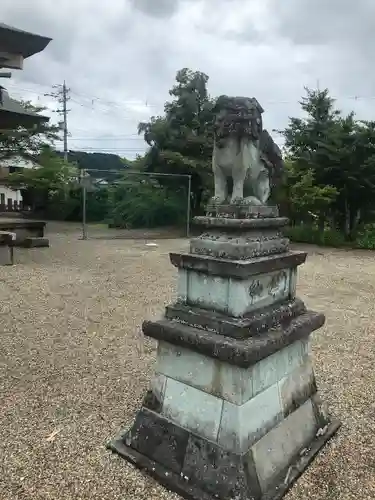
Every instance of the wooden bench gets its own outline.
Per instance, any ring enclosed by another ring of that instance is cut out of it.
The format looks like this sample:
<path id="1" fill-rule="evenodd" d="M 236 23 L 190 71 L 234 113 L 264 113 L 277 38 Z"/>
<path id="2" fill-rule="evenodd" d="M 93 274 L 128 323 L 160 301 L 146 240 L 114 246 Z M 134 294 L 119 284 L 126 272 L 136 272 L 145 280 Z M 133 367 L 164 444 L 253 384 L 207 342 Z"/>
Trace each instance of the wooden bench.
<path id="1" fill-rule="evenodd" d="M 0 231 L 0 265 L 14 265 L 14 244 L 16 240 L 16 234 L 12 232 L 6 231 Z"/>

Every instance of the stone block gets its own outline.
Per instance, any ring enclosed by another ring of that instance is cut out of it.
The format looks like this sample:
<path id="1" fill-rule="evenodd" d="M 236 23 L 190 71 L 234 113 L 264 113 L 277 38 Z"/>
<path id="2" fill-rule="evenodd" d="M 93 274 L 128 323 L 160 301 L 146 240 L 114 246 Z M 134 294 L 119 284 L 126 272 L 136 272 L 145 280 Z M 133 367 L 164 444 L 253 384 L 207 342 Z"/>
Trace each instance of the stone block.
<path id="1" fill-rule="evenodd" d="M 258 441 L 252 448 L 255 465 L 261 488 L 263 492 L 267 491 L 271 486 L 273 482 L 282 471 L 286 472 L 289 466 L 298 455 L 300 451 L 309 445 L 314 438 L 317 430 L 317 424 L 311 400 L 308 400 L 305 404 L 292 413 L 276 427 Z"/>
<path id="2" fill-rule="evenodd" d="M 3 245 L 0 245 L 0 265 L 12 265 L 13 263 L 13 249 L 11 246 L 5 245 L 1 244 Z"/>
<path id="3" fill-rule="evenodd" d="M 226 451 L 214 444 L 190 434 L 182 474 L 190 483 L 195 484 L 215 498 L 244 500 L 251 498 L 260 498 L 260 489 L 251 452 L 246 458 L 245 462 L 241 456 Z"/>
<path id="4" fill-rule="evenodd" d="M 275 271 L 271 273 L 260 274 L 250 279 L 244 280 L 218 277 L 192 271 L 188 271 L 187 286 L 187 303 L 205 309 L 212 309 L 219 312 L 226 313 L 234 317 L 242 317 L 248 313 L 261 308 L 267 307 L 273 304 L 289 298 L 290 284 L 290 269 L 284 269 L 279 271 Z"/>
<path id="5" fill-rule="evenodd" d="M 237 260 L 224 259 L 203 255 L 175 253 L 170 253 L 170 258 L 171 262 L 175 267 L 194 271 L 212 276 L 216 276 L 237 279 L 248 279 L 258 274 L 269 273 L 286 269 L 294 268 L 304 263 L 307 255 L 305 252 L 290 251 L 278 255 L 274 255 L 256 258 L 257 259 Z"/>
<path id="6" fill-rule="evenodd" d="M 223 398 L 226 394 L 230 397 L 233 392 L 233 387 L 237 387 L 241 380 L 241 369 L 218 361 L 195 352 L 188 349 L 179 347 L 165 342 L 160 342 L 158 348 L 156 366 L 156 370 L 168 377 L 198 389 L 209 394 Z M 235 399 L 240 396 L 234 395 Z"/>
<path id="7" fill-rule="evenodd" d="M 314 373 L 311 361 L 309 357 L 305 355 L 305 362 L 297 368 L 291 373 L 280 381 L 279 384 L 280 395 L 284 416 L 286 416 L 293 412 L 307 400 L 315 394 L 317 390 Z"/>
<path id="8" fill-rule="evenodd" d="M 230 282 L 228 298 L 228 314 L 237 317 L 241 317 L 248 313 L 271 305 L 275 303 L 289 298 L 290 270 L 288 269 L 272 272 L 273 273 L 260 274 L 248 280 L 237 280 L 231 279 Z"/>
<path id="9" fill-rule="evenodd" d="M 223 411 L 218 438 L 218 444 L 226 450 L 236 453 L 244 453 L 249 450 L 253 443 L 257 441 L 278 423 L 282 420 L 283 415 L 279 393 L 278 385 L 275 384 L 248 401 L 248 402 L 240 406 L 225 401 L 223 407 Z"/>
<path id="10" fill-rule="evenodd" d="M 289 250 L 289 240 L 286 238 L 281 238 L 277 240 L 267 240 L 261 241 L 260 255 L 272 255 L 281 253 L 286 252 Z"/>
<path id="11" fill-rule="evenodd" d="M 143 402 L 143 406 L 152 411 L 157 412 L 161 412 L 164 400 L 166 381 L 166 375 L 159 373 L 155 373 L 152 379 L 150 388 L 147 392 Z"/>
<path id="12" fill-rule="evenodd" d="M 19 243 L 19 246 L 22 246 L 26 248 L 36 248 L 49 247 L 49 241 L 47 238 L 37 237 L 26 237 L 23 241 Z"/>
<path id="13" fill-rule="evenodd" d="M 229 232 L 232 230 L 253 230 L 261 228 L 279 228 L 287 226 L 288 222 L 288 219 L 284 217 L 258 217 L 241 219 L 243 218 L 223 217 L 198 216 L 193 218 L 193 224 L 199 226 L 206 228 L 213 228 L 222 229 Z"/>
<path id="14" fill-rule="evenodd" d="M 236 219 L 253 219 L 279 217 L 279 211 L 277 206 L 261 205 L 252 205 L 230 204 L 215 204 L 210 202 L 207 206 L 207 216 L 212 217 L 220 218 L 220 217 Z M 199 218 L 195 218 L 194 222 L 198 219 Z"/>
<path id="15" fill-rule="evenodd" d="M 131 447 L 146 456 L 162 464 L 169 469 L 177 473 L 181 471 L 188 441 L 189 433 L 185 430 L 164 419 L 160 418 L 152 412 L 142 409 L 138 414 L 132 428 L 124 438 L 126 445 Z"/>
<path id="16" fill-rule="evenodd" d="M 251 398 L 260 393 L 272 385 L 282 380 L 287 375 L 291 373 L 303 363 L 308 347 L 308 341 L 304 339 L 295 342 L 254 364 L 251 368 L 252 390 Z"/>
<path id="17" fill-rule="evenodd" d="M 177 290 L 177 302 L 180 303 L 184 303 L 188 300 L 187 299 L 188 275 L 186 270 L 182 269 L 178 269 Z"/>
<path id="18" fill-rule="evenodd" d="M 216 444 L 195 435 L 173 424 L 159 415 L 141 409 L 131 430 L 108 443 L 107 447 L 143 471 L 148 473 L 168 489 L 190 500 L 272 500 L 280 500 L 299 476 L 308 466 L 322 447 L 334 434 L 341 425 L 336 421 L 328 423 L 325 433 L 306 443 L 303 454 L 297 452 L 290 463 L 275 476 L 271 474 L 269 479 L 263 480 L 261 489 L 254 460 L 253 449 L 241 455 L 226 451 Z M 265 454 L 267 460 L 267 450 Z"/>
<path id="19" fill-rule="evenodd" d="M 289 295 L 291 299 L 294 299 L 296 296 L 296 289 L 298 276 L 297 272 L 297 268 L 293 268 L 290 272 L 291 272 L 290 279 L 290 291 Z"/>
<path id="20" fill-rule="evenodd" d="M 156 365 L 156 371 L 161 374 L 237 405 L 242 405 L 261 392 L 280 381 L 303 363 L 308 349 L 308 341 L 305 339 L 292 344 L 253 365 L 247 370 L 203 355 L 194 351 L 165 342 L 159 342 Z"/>
<path id="21" fill-rule="evenodd" d="M 223 405 L 223 400 L 177 381 L 168 378 L 166 384 L 165 396 L 162 410 L 162 414 L 172 421 L 204 438 L 216 442 L 218 434 Z"/>
<path id="22" fill-rule="evenodd" d="M 156 321 L 144 321 L 142 326 L 143 334 L 159 341 L 163 341 L 192 350 L 203 355 L 243 368 L 247 368 L 298 340 L 308 339 L 312 332 L 322 326 L 325 320 L 324 315 L 311 311 L 307 311 L 285 323 L 256 336 L 243 339 L 225 337 L 214 332 L 186 325 L 179 322 L 163 319 Z"/>
<path id="23" fill-rule="evenodd" d="M 285 252 L 289 250 L 289 240 L 285 238 L 278 228 L 268 228 L 250 231 L 243 230 L 233 231 L 229 234 L 218 229 L 212 229 L 195 238 L 191 239 L 190 244 L 190 254 L 204 255 L 218 258 L 236 260 L 245 260 L 252 259 L 263 256 L 272 255 Z"/>
<path id="24" fill-rule="evenodd" d="M 198 238 L 191 240 L 190 247 L 191 254 L 208 255 L 220 258 L 233 259 L 247 259 L 257 257 L 262 255 L 261 248 L 261 241 L 249 241 L 251 242 L 242 241 L 245 239 L 228 240 L 223 237 L 216 240 L 212 239 L 208 239 Z"/>
<path id="25" fill-rule="evenodd" d="M 202 273 L 188 272 L 187 295 L 187 303 L 195 305 L 199 307 L 217 310 L 226 312 L 228 305 L 229 282 L 228 278 L 223 278 L 216 276 L 209 276 Z"/>
<path id="26" fill-rule="evenodd" d="M 171 304 L 166 307 L 165 313 L 165 317 L 171 320 L 175 320 L 188 325 L 205 330 L 213 331 L 225 336 L 240 339 L 255 336 L 281 324 L 285 324 L 292 319 L 306 312 L 306 308 L 303 302 L 297 298 L 279 302 L 263 309 L 253 311 L 240 318 L 235 318 L 224 313 L 207 310 L 198 307 L 180 303 Z"/>

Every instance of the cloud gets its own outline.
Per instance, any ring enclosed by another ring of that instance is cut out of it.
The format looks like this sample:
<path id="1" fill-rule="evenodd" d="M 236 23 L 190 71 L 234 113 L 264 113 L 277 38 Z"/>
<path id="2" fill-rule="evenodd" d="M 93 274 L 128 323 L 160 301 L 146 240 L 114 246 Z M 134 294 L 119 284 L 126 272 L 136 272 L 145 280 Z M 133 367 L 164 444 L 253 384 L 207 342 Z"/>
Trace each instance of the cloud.
<path id="1" fill-rule="evenodd" d="M 186 66 L 210 75 L 209 90 L 212 95 L 226 94 L 255 96 L 265 109 L 264 123 L 269 130 L 285 127 L 289 116 L 300 113 L 299 101 L 305 85 L 327 87 L 338 100 L 338 105 L 346 111 L 354 109 L 361 118 L 372 118 L 375 110 L 372 96 L 375 80 L 372 60 L 375 17 L 375 1 L 358 0 L 354 3 L 347 0 L 289 0 L 285 2 L 278 0 L 139 0 L 112 0 L 106 3 L 87 0 L 66 0 L 57 7 L 49 0 L 2 0 L 2 21 L 20 28 L 52 37 L 52 41 L 44 52 L 25 61 L 25 70 L 16 74 L 8 89 L 16 97 L 31 97 L 54 107 L 52 100 L 42 95 L 52 90 L 51 86 L 66 81 L 71 90 L 69 125 L 71 133 L 69 144 L 72 149 L 101 149 L 132 157 L 146 149 L 142 139 L 136 136 L 138 122 L 161 112 L 178 69 Z"/>
<path id="2" fill-rule="evenodd" d="M 179 0 L 157 0 L 159 1 L 151 0 L 129 0 L 133 8 L 139 10 L 139 11 L 151 16 L 164 18 L 165 17 L 169 17 L 174 14 L 178 10 L 179 4 Z"/>

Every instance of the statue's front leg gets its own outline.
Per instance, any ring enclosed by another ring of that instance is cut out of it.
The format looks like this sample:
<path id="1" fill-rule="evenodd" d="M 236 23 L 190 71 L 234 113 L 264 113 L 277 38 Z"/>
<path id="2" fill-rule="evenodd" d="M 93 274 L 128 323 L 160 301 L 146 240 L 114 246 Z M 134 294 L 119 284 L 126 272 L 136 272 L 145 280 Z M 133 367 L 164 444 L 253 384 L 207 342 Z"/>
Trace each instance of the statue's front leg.
<path id="1" fill-rule="evenodd" d="M 234 170 L 232 174 L 233 182 L 233 188 L 231 200 L 231 203 L 235 203 L 237 201 L 243 200 L 244 194 L 244 183 L 246 175 L 246 172 L 242 171 L 238 171 Z"/>
<path id="2" fill-rule="evenodd" d="M 217 202 L 221 203 L 225 201 L 227 197 L 227 180 L 221 168 L 217 166 L 215 166 L 213 170 L 214 174 L 214 201 Z"/>

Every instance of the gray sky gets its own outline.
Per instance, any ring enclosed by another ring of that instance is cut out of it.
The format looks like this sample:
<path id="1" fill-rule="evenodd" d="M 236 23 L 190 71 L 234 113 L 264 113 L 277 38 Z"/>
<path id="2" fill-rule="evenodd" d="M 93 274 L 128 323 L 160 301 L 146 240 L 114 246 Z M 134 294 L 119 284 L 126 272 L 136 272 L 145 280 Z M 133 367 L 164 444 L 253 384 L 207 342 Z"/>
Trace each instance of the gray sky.
<path id="1" fill-rule="evenodd" d="M 298 101 L 303 93 L 303 86 L 329 88 L 339 107 L 345 111 L 354 110 L 360 119 L 375 118 L 375 75 L 372 52 L 375 47 L 375 0 L 192 0 L 109 0 L 102 2 L 87 0 L 65 0 L 58 4 L 49 0 L 1 0 L 2 21 L 16 27 L 54 38 L 44 52 L 26 60 L 23 72 L 13 72 L 14 78 L 5 84 L 14 97 L 28 98 L 54 107 L 53 100 L 42 95 L 52 90 L 51 86 L 65 80 L 72 91 L 69 106 L 70 149 L 103 150 L 131 158 L 145 150 L 143 140 L 136 135 L 138 122 L 162 111 L 177 70 L 185 66 L 209 74 L 209 93 L 214 96 L 221 94 L 255 96 L 265 109 L 264 126 L 270 130 L 285 127 L 288 117 L 300 114 Z"/>

